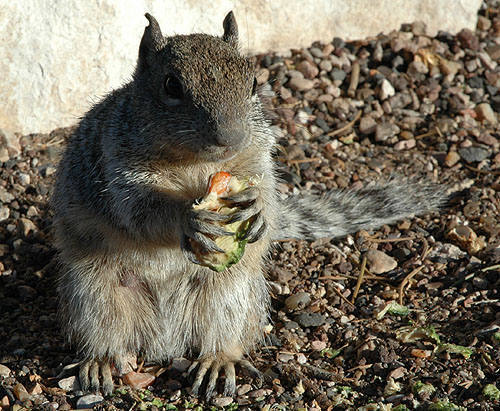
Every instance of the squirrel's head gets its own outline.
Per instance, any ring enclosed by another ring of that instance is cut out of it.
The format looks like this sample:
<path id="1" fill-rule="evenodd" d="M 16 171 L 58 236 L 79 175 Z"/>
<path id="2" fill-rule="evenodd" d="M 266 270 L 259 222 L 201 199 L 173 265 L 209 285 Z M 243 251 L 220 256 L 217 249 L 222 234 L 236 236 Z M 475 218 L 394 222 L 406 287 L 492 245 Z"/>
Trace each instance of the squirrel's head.
<path id="1" fill-rule="evenodd" d="M 250 60 L 241 55 L 238 49 L 238 29 L 234 16 L 231 11 L 223 21 L 224 34 L 220 37 L 202 34 L 163 36 L 159 24 L 153 16 L 146 14 L 149 24 L 145 29 L 140 45 L 138 62 L 134 78 L 141 91 L 141 100 L 148 99 L 154 106 L 155 123 L 154 135 L 164 135 L 166 139 L 153 143 L 161 148 L 166 160 L 181 160 L 222 161 L 233 157 L 251 144 L 252 136 L 255 132 L 257 118 L 261 116 L 260 101 L 256 91 L 257 86 L 254 65 Z M 169 146 L 173 147 L 170 153 Z"/>

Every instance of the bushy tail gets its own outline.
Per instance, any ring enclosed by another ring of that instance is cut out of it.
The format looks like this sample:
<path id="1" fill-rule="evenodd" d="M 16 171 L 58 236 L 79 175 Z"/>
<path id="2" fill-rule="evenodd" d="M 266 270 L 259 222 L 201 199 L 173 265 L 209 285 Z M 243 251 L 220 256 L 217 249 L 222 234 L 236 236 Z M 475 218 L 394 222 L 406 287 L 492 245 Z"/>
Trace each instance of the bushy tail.
<path id="1" fill-rule="evenodd" d="M 445 203 L 447 196 L 445 187 L 427 183 L 417 183 L 413 181 L 403 182 L 399 180 L 380 186 L 358 190 L 334 190 L 321 196 L 291 196 L 283 203 L 283 208 L 280 213 L 278 229 L 272 236 L 274 240 L 291 238 L 311 240 L 328 237 L 340 237 L 364 229 L 376 228 L 384 224 L 392 223 L 409 216 L 423 214 L 437 209 Z"/>

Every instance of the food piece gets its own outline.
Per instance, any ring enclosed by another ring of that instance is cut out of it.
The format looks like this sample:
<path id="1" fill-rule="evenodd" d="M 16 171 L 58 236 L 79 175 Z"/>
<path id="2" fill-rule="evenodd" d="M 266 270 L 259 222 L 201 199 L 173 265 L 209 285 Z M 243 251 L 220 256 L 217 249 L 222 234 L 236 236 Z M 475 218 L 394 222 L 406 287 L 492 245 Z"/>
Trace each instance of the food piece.
<path id="1" fill-rule="evenodd" d="M 221 227 L 228 231 L 236 234 L 228 236 L 211 237 L 218 247 L 224 250 L 224 253 L 215 252 L 207 253 L 202 251 L 198 244 L 194 240 L 190 240 L 191 246 L 198 260 L 201 264 L 210 268 L 215 271 L 220 272 L 239 261 L 242 257 L 244 253 L 247 241 L 244 237 L 252 221 L 252 217 L 251 219 L 228 224 L 220 223 Z M 224 198 L 242 191 L 255 183 L 253 179 L 240 180 L 224 170 L 213 175 L 210 180 L 207 195 L 197 204 L 193 205 L 193 209 L 198 210 L 210 210 L 225 215 L 231 214 L 238 210 L 238 207 L 228 207 L 225 203 Z"/>

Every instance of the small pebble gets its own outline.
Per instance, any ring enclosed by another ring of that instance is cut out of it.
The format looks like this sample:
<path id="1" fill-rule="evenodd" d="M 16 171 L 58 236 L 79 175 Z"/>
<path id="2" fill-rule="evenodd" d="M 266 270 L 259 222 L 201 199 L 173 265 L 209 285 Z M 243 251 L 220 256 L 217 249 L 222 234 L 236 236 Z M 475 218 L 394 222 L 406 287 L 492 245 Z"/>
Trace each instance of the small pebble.
<path id="1" fill-rule="evenodd" d="M 311 301 L 310 295 L 308 293 L 304 292 L 299 292 L 288 297 L 285 301 L 285 306 L 289 312 L 290 311 L 297 309 L 302 309 L 308 305 Z"/>
<path id="2" fill-rule="evenodd" d="M 394 147 L 396 151 L 400 151 L 410 149 L 415 147 L 416 145 L 416 140 L 414 139 L 410 139 L 408 140 L 398 141 L 400 142 L 396 143 Z"/>
<path id="3" fill-rule="evenodd" d="M 363 116 L 360 121 L 359 125 L 359 129 L 361 133 L 366 135 L 374 133 L 376 129 L 377 125 L 376 121 L 370 116 Z"/>
<path id="4" fill-rule="evenodd" d="M 491 151 L 487 148 L 475 146 L 470 146 L 472 147 L 467 147 L 459 149 L 459 155 L 468 163 L 472 163 L 482 161 L 491 156 Z"/>
<path id="5" fill-rule="evenodd" d="M 311 80 L 303 78 L 292 78 L 288 83 L 288 87 L 296 91 L 306 91 L 312 89 L 315 83 Z"/>
<path id="6" fill-rule="evenodd" d="M 240 396 L 247 394 L 252 388 L 253 387 L 249 384 L 243 384 L 237 388 L 237 395 Z"/>
<path id="7" fill-rule="evenodd" d="M 4 377 L 8 377 L 10 375 L 11 371 L 8 367 L 2 364 L 0 364 L 0 376 Z"/>
<path id="8" fill-rule="evenodd" d="M 66 378 L 59 380 L 58 385 L 60 388 L 64 390 L 69 392 L 73 391 L 77 391 L 81 390 L 78 378 L 75 376 L 71 376 Z"/>
<path id="9" fill-rule="evenodd" d="M 384 100 L 390 97 L 395 95 L 395 90 L 391 83 L 386 79 L 383 79 L 380 88 L 379 96 L 381 100 Z"/>
<path id="10" fill-rule="evenodd" d="M 229 405 L 233 402 L 233 398 L 231 397 L 218 397 L 213 399 L 212 398 L 212 402 L 215 406 L 223 408 Z"/>
<path id="11" fill-rule="evenodd" d="M 378 250 L 368 250 L 365 254 L 367 261 L 367 266 L 369 270 L 375 274 L 381 274 L 392 270 L 397 267 L 397 261 L 383 252 Z"/>
<path id="12" fill-rule="evenodd" d="M 444 162 L 447 167 L 452 167 L 459 162 L 460 158 L 461 158 L 459 154 L 455 151 L 450 151 L 446 156 Z"/>
<path id="13" fill-rule="evenodd" d="M 153 383 L 156 377 L 152 374 L 148 373 L 140 373 L 133 371 L 126 374 L 122 377 L 124 383 L 130 386 L 135 389 L 142 389 L 146 388 Z"/>
<path id="14" fill-rule="evenodd" d="M 304 312 L 299 314 L 294 318 L 297 323 L 306 328 L 309 327 L 315 327 L 323 325 L 325 322 L 325 318 L 323 314 L 317 313 Z"/>
<path id="15" fill-rule="evenodd" d="M 497 116 L 489 104 L 485 103 L 483 103 L 478 105 L 475 109 L 476 112 L 479 120 L 483 120 L 493 125 L 495 125 L 498 123 Z"/>
<path id="16" fill-rule="evenodd" d="M 100 395 L 93 394 L 89 394 L 81 397 L 77 400 L 76 407 L 78 409 L 90 409 L 102 402 L 104 401 L 104 398 Z"/>

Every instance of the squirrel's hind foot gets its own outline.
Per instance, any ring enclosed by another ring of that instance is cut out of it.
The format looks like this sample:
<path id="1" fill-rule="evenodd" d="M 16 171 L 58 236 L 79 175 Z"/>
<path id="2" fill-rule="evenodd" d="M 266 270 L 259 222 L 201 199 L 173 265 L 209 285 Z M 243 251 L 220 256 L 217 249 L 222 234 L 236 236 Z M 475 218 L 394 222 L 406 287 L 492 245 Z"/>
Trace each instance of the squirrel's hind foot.
<path id="1" fill-rule="evenodd" d="M 81 363 L 79 371 L 79 380 L 82 391 L 86 392 L 90 391 L 94 392 L 98 392 L 100 388 L 99 374 L 102 376 L 102 394 L 109 395 L 113 392 L 114 387 L 112 378 L 110 361 L 100 361 L 93 359 L 84 361 Z"/>
<path id="2" fill-rule="evenodd" d="M 207 400 L 214 396 L 219 373 L 223 368 L 225 375 L 225 380 L 223 394 L 225 396 L 233 396 L 236 389 L 236 379 L 235 366 L 236 364 L 248 371 L 253 378 L 262 378 L 261 372 L 254 367 L 248 360 L 241 359 L 235 360 L 228 359 L 224 354 L 216 357 L 210 357 L 193 362 L 188 371 L 188 374 L 192 374 L 197 367 L 196 375 L 191 390 L 191 395 L 198 396 L 202 384 L 209 369 L 209 372 L 205 394 Z"/>

